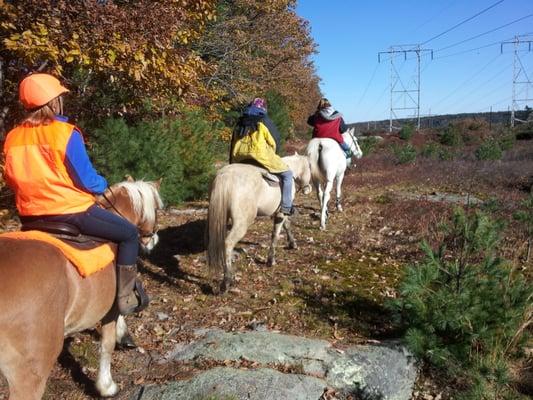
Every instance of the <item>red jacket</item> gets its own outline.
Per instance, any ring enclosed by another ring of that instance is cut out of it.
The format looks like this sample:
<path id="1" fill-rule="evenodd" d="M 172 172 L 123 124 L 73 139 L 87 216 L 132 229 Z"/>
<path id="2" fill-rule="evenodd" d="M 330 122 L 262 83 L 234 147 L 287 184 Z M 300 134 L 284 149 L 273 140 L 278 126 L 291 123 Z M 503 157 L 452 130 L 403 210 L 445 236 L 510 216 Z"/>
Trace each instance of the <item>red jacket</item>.
<path id="1" fill-rule="evenodd" d="M 342 132 L 346 131 L 347 128 L 340 113 L 334 112 L 331 114 L 325 114 L 327 118 L 322 115 L 323 111 L 314 114 L 309 117 L 307 123 L 314 127 L 312 137 L 315 138 L 332 138 L 340 144 L 344 143 L 344 140 L 342 136 Z"/>

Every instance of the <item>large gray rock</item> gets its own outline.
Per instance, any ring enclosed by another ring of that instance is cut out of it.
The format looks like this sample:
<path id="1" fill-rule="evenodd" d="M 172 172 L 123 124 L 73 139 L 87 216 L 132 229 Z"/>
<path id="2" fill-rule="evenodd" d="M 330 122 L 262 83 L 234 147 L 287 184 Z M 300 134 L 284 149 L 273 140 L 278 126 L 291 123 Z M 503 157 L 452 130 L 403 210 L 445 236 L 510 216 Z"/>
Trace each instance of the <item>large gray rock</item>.
<path id="1" fill-rule="evenodd" d="M 303 375 L 284 374 L 271 369 L 241 370 L 229 368 L 219 367 L 200 374 L 187 381 L 180 381 L 160 386 L 148 386 L 133 398 L 140 400 L 244 400 L 288 399 L 295 400 L 319 400 L 324 390 L 324 382 L 319 379 Z"/>
<path id="2" fill-rule="evenodd" d="M 167 358 L 173 361 L 190 361 L 198 359 L 222 361 L 227 360 L 250 360 L 262 364 L 292 365 L 302 367 L 304 373 L 316 375 L 325 376 L 327 372 L 324 368 L 324 362 L 332 362 L 331 347 L 329 342 L 323 340 L 309 339 L 296 336 L 278 334 L 270 332 L 250 332 L 228 333 L 218 330 L 209 330 L 199 332 L 204 335 L 200 340 L 184 346 L 179 345 Z"/>
<path id="3" fill-rule="evenodd" d="M 332 387 L 345 394 L 353 394 L 365 399 L 396 400 L 406 400 L 410 398 L 416 375 L 416 370 L 413 360 L 402 348 L 393 345 L 353 346 L 343 351 L 333 348 L 330 342 L 268 332 L 249 332 L 229 333 L 218 330 L 201 331 L 202 336 L 198 341 L 180 345 L 166 357 L 167 361 L 191 362 L 198 360 L 225 361 L 249 360 L 269 368 L 247 371 L 241 371 L 228 368 L 219 368 L 203 373 L 188 381 L 180 382 L 160 388 L 151 387 L 147 393 L 170 393 L 174 396 L 181 390 L 194 390 L 198 387 L 209 387 L 222 395 L 228 395 L 228 386 L 219 382 L 228 382 L 234 396 L 239 399 L 244 398 L 267 400 L 272 399 L 318 399 L 325 387 Z M 305 376 L 281 373 L 275 370 L 276 366 L 280 366 L 312 375 L 311 381 L 304 381 Z M 300 397 L 286 397 L 285 392 L 294 390 L 304 383 L 313 389 L 309 391 L 297 390 Z M 262 390 L 263 385 L 269 385 L 276 380 L 276 393 Z M 193 398 L 182 395 L 184 397 L 147 397 L 156 399 Z M 253 397 L 238 397 L 243 393 L 253 393 Z M 203 396 L 205 392 L 196 392 Z M 257 391 L 252 390 L 257 385 Z"/>

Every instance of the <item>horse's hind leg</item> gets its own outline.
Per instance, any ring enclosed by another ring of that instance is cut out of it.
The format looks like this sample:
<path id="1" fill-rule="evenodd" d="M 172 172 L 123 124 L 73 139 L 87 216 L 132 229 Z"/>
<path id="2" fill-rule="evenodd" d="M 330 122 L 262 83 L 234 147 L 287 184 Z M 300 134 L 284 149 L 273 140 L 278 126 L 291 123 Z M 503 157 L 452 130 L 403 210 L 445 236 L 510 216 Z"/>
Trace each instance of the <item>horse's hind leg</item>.
<path id="1" fill-rule="evenodd" d="M 288 216 L 277 216 L 277 214 L 274 218 L 274 225 L 272 233 L 272 238 L 267 263 L 268 266 L 273 266 L 276 264 L 275 257 L 275 250 L 277 243 L 279 239 L 280 232 L 284 224 L 288 220 Z"/>
<path id="2" fill-rule="evenodd" d="M 119 389 L 117 385 L 113 380 L 111 373 L 111 360 L 113 351 L 115 346 L 115 342 L 117 337 L 116 332 L 116 320 L 111 320 L 113 321 L 103 323 L 102 328 L 101 342 L 100 359 L 98 374 L 96 382 L 96 388 L 102 397 L 110 397 L 114 396 L 118 393 Z"/>
<path id="3" fill-rule="evenodd" d="M 6 343 L 2 343 L 0 355 L 0 365 L 2 374 L 4 375 L 8 382 L 10 394 L 9 400 L 37 400 L 41 398 L 45 390 L 47 380 L 54 364 L 61 350 L 63 342 L 63 333 L 61 328 L 60 332 L 51 333 L 47 330 L 46 332 L 31 332 L 31 335 L 21 335 Z M 38 340 L 48 335 L 47 340 Z"/>
<path id="4" fill-rule="evenodd" d="M 236 244 L 243 238 L 247 231 L 248 225 L 243 219 L 233 218 L 233 223 L 231 228 L 227 235 L 225 242 L 225 255 L 224 276 L 220 289 L 222 293 L 226 292 L 234 283 L 235 278 L 234 273 L 234 269 L 232 263 L 233 250 Z"/>
<path id="5" fill-rule="evenodd" d="M 343 172 L 336 177 L 336 209 L 340 212 L 344 211 L 341 202 L 342 191 L 341 187 L 343 180 L 344 176 L 344 172 Z"/>
<path id="6" fill-rule="evenodd" d="M 324 230 L 326 229 L 326 225 L 328 204 L 330 197 L 330 193 L 332 189 L 333 183 L 331 180 L 328 180 L 325 187 L 323 195 L 323 199 L 321 213 L 321 220 L 320 229 Z"/>

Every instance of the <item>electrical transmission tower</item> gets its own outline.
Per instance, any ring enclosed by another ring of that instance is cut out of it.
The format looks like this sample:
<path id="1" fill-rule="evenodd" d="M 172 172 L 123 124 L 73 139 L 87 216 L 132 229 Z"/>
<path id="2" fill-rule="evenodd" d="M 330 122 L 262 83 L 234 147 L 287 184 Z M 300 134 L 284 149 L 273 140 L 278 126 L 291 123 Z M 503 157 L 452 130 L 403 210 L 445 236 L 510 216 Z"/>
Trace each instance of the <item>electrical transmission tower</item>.
<path id="1" fill-rule="evenodd" d="M 393 132 L 393 121 L 399 118 L 396 112 L 403 112 L 412 110 L 417 120 L 417 129 L 420 129 L 420 63 L 421 55 L 425 52 L 430 52 L 433 60 L 433 49 L 423 49 L 418 45 L 395 45 L 390 47 L 388 51 L 378 52 L 378 62 L 381 62 L 381 54 L 388 54 L 390 57 L 390 113 L 389 132 Z M 395 62 L 396 57 L 403 54 L 404 62 L 408 60 L 408 54 L 415 53 L 417 62 L 416 75 L 410 78 L 406 86 L 402 80 L 399 71 L 396 67 Z M 402 104 L 397 105 L 398 101 Z M 401 88 L 397 85 L 400 84 Z"/>
<path id="2" fill-rule="evenodd" d="M 527 36 L 515 36 L 514 40 L 501 43 L 501 52 L 502 54 L 504 45 L 510 44 L 514 44 L 514 51 L 512 89 L 511 123 L 511 127 L 515 127 L 515 121 L 522 122 L 527 122 L 517 118 L 515 112 L 519 109 L 519 105 L 533 100 L 529 93 L 529 89 L 533 87 L 533 83 L 529 77 L 520 55 L 521 48 L 525 48 L 527 44 L 527 51 L 531 52 L 533 40 Z"/>

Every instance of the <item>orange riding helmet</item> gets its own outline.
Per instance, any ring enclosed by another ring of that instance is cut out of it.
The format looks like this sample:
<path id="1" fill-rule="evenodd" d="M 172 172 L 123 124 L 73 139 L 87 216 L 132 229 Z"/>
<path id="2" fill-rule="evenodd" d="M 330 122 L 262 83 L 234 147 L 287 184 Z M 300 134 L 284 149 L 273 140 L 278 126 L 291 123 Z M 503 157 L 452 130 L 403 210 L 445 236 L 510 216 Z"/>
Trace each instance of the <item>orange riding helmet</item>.
<path id="1" fill-rule="evenodd" d="M 19 98 L 25 109 L 29 110 L 41 107 L 60 95 L 69 91 L 69 90 L 62 85 L 58 79 L 51 75 L 43 73 L 35 73 L 37 74 L 32 74 L 23 79 L 19 86 Z"/>

